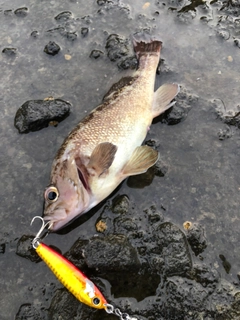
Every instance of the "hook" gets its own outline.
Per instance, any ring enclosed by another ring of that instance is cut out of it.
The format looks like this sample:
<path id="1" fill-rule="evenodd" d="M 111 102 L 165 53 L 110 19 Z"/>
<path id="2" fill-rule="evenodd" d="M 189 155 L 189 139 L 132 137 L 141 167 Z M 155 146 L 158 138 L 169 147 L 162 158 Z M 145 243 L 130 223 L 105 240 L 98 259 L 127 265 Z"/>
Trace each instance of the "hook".
<path id="1" fill-rule="evenodd" d="M 32 220 L 30 225 L 32 225 L 36 218 L 40 219 L 42 221 L 42 225 L 39 231 L 33 240 L 32 243 L 33 248 L 35 249 L 37 248 L 39 244 L 39 240 L 41 239 L 41 234 L 46 227 L 48 226 L 48 229 L 50 229 L 53 223 L 54 222 L 48 221 L 45 223 L 44 219 L 40 216 L 35 216 Z"/>

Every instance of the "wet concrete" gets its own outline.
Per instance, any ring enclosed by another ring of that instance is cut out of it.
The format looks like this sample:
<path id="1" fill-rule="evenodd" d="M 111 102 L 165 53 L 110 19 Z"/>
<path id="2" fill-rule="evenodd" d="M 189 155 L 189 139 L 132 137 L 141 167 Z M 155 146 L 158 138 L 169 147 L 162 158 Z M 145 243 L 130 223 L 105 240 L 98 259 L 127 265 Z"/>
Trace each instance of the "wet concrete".
<path id="1" fill-rule="evenodd" d="M 1 174 L 0 185 L 1 209 L 0 253 L 1 281 L 0 307 L 1 319 L 59 319 L 62 314 L 63 319 L 115 319 L 103 312 L 93 310 L 77 302 L 69 295 L 42 262 L 37 263 L 16 254 L 22 236 L 35 234 L 38 226 L 29 227 L 32 217 L 42 213 L 42 193 L 48 181 L 52 160 L 64 138 L 83 116 L 100 102 L 113 83 L 128 73 L 123 66 L 136 67 L 131 42 L 131 35 L 144 29 L 160 36 L 163 42 L 162 59 L 156 81 L 156 87 L 165 82 L 178 82 L 183 88 L 175 109 L 169 114 L 155 121 L 146 139 L 160 151 L 161 159 L 160 168 L 164 168 L 164 174 L 155 175 L 157 169 L 149 175 L 124 182 L 106 202 L 57 234 L 50 234 L 45 242 L 69 253 L 77 239 L 83 248 L 96 235 L 102 239 L 105 250 L 111 252 L 113 245 L 108 248 L 109 231 L 116 237 L 116 232 L 125 237 L 125 249 L 137 250 L 134 261 L 142 272 L 134 280 L 129 272 L 129 282 L 116 281 L 128 276 L 127 270 L 105 271 L 103 264 L 95 271 L 96 256 L 88 257 L 86 261 L 77 256 L 75 261 L 82 261 L 82 266 L 103 291 L 109 301 L 141 319 L 239 319 L 240 226 L 239 217 L 239 195 L 240 191 L 239 164 L 240 149 L 239 128 L 239 38 L 240 30 L 238 1 L 134 1 L 95 1 L 91 3 L 83 1 L 36 1 L 26 0 L 22 6 L 17 0 L 0 1 L 1 47 L 0 64 L 1 68 L 0 153 Z M 70 116 L 56 127 L 51 126 L 38 132 L 20 135 L 14 126 L 14 117 L 18 108 L 28 100 L 42 100 L 49 96 L 69 101 L 72 107 Z M 117 35 L 127 52 L 120 46 L 120 55 L 113 51 L 110 57 L 107 44 L 111 35 Z M 45 53 L 44 48 L 50 42 L 55 42 L 61 48 L 54 57 Z M 181 240 L 185 260 L 175 258 L 176 237 Z M 187 266 L 181 274 L 174 272 L 174 268 L 182 261 Z M 97 231 L 96 225 L 103 218 L 108 231 Z M 112 203 L 116 197 L 127 195 L 123 203 L 118 203 L 118 210 Z M 130 280 L 144 283 L 137 291 L 131 290 L 133 284 Z M 187 230 L 182 225 L 189 220 L 193 225 L 193 231 Z M 162 261 L 169 259 L 171 267 L 169 273 Z M 151 235 L 157 222 L 158 226 L 155 238 Z M 166 250 L 156 250 L 156 242 Z M 116 240 L 115 245 L 120 250 L 120 240 Z M 135 233 L 140 235 L 136 238 L 127 237 Z M 28 246 L 24 242 L 22 256 Z"/>

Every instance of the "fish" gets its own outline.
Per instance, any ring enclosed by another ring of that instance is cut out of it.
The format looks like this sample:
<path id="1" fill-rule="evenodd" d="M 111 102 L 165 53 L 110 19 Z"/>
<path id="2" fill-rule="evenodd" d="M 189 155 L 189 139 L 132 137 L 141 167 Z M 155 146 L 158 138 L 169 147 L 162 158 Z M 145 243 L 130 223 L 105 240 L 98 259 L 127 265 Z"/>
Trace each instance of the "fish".
<path id="1" fill-rule="evenodd" d="M 44 261 L 51 270 L 62 284 L 81 302 L 91 307 L 98 309 L 107 309 L 108 305 L 105 298 L 97 287 L 90 279 L 86 277 L 84 273 L 82 272 L 63 256 L 54 250 L 50 247 L 43 243 L 38 243 L 35 249 L 40 258 Z"/>
<path id="2" fill-rule="evenodd" d="M 159 62 L 162 42 L 156 39 L 139 39 L 133 38 L 133 44 L 135 53 L 138 60 L 138 69 L 131 74 L 121 79 L 113 85 L 103 99 L 102 103 L 82 119 L 66 138 L 57 153 L 53 162 L 50 177 L 50 183 L 44 193 L 44 207 L 43 220 L 51 222 L 51 231 L 55 231 L 63 227 L 79 216 L 87 212 L 111 194 L 122 181 L 130 176 L 143 173 L 156 163 L 159 157 L 158 151 L 146 145 L 142 145 L 153 119 L 169 109 L 175 102 L 171 102 L 179 91 L 179 85 L 175 83 L 164 84 L 154 92 L 154 87 L 157 67 Z"/>

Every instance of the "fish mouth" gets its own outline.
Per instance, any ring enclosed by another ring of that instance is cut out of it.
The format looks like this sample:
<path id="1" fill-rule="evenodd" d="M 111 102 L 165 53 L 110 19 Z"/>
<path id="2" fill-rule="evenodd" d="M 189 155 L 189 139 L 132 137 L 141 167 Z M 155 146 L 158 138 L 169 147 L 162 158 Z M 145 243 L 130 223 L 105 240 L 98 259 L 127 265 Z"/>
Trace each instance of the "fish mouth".
<path id="1" fill-rule="evenodd" d="M 60 210 L 59 208 L 55 210 L 52 213 L 48 214 L 44 214 L 43 219 L 47 222 L 49 223 L 49 230 L 54 231 L 55 231 L 61 228 L 61 226 L 64 226 L 67 218 L 67 214 L 65 210 L 66 209 L 61 208 Z"/>

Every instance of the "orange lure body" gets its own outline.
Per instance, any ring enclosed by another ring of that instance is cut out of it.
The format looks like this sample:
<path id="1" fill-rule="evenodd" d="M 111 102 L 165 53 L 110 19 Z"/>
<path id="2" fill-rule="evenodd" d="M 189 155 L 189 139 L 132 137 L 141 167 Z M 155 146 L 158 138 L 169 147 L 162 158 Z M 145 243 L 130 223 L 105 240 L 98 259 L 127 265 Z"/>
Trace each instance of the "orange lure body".
<path id="1" fill-rule="evenodd" d="M 107 302 L 99 290 L 92 281 L 88 279 L 85 275 L 70 262 L 65 258 L 61 255 L 43 243 L 39 243 L 35 250 L 40 257 L 48 266 L 52 271 L 58 279 L 78 300 L 87 305 L 99 309 L 107 309 Z"/>

